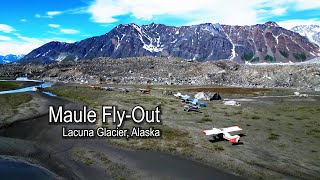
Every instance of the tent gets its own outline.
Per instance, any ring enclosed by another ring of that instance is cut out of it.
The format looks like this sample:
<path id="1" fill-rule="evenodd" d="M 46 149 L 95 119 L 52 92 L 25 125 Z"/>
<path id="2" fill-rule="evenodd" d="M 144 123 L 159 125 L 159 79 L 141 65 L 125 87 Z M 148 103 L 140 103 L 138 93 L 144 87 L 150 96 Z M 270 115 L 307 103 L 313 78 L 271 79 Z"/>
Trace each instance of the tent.
<path id="1" fill-rule="evenodd" d="M 184 100 L 191 98 L 190 97 L 189 95 L 183 95 L 182 94 L 181 99 L 185 99 Z"/>
<path id="2" fill-rule="evenodd" d="M 215 100 L 221 100 L 222 99 L 219 93 L 214 93 L 210 99 L 210 101 Z"/>
<path id="3" fill-rule="evenodd" d="M 201 92 L 197 93 L 194 97 L 197 99 L 202 100 L 210 100 L 210 98 L 207 94 L 203 92 Z"/>
<path id="4" fill-rule="evenodd" d="M 226 101 L 225 100 L 224 105 L 235 106 L 241 106 L 241 104 L 240 103 L 233 100 L 229 100 L 231 101 Z"/>
<path id="5" fill-rule="evenodd" d="M 172 94 L 176 97 L 179 98 L 183 95 L 179 92 L 176 94 Z"/>

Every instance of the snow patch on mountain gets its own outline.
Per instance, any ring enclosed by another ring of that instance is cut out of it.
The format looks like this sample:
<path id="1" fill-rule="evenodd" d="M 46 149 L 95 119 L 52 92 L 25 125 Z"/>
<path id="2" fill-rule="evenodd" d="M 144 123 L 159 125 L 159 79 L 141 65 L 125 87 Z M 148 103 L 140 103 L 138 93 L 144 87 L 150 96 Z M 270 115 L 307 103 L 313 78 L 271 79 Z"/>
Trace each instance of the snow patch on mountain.
<path id="1" fill-rule="evenodd" d="M 300 34 L 301 35 L 307 37 L 309 40 L 310 41 L 317 44 L 319 47 L 320 45 L 320 26 L 318 25 L 299 25 L 301 26 L 296 26 L 291 29 L 293 31 Z"/>

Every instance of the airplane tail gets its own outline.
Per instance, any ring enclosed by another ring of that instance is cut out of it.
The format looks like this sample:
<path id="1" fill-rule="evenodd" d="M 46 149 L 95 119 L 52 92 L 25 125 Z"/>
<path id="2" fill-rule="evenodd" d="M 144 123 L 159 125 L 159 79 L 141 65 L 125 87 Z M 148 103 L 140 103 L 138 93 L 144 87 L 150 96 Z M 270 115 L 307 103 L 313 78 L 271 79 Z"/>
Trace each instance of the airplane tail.
<path id="1" fill-rule="evenodd" d="M 235 143 L 239 142 L 240 138 L 240 136 L 236 135 L 237 136 L 239 137 L 236 137 L 229 140 L 230 143 Z"/>
<path id="2" fill-rule="evenodd" d="M 226 132 L 224 134 L 224 138 L 228 140 L 229 140 L 230 143 L 235 143 L 239 142 L 240 138 L 240 136 L 238 135 L 233 135 L 233 136 Z"/>

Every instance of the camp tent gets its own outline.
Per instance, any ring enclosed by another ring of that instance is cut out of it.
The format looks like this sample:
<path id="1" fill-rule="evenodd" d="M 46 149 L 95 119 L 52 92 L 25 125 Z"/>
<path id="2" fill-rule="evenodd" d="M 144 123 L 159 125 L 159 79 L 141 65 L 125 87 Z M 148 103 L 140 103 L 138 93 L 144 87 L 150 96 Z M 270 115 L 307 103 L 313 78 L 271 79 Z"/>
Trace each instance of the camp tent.
<path id="1" fill-rule="evenodd" d="M 186 100 L 190 98 L 190 96 L 186 95 L 185 95 L 181 96 L 182 101 L 183 100 Z"/>
<path id="2" fill-rule="evenodd" d="M 241 104 L 240 103 L 233 100 L 229 100 L 231 101 L 226 101 L 225 100 L 224 105 L 235 106 L 241 106 Z"/>
<path id="3" fill-rule="evenodd" d="M 207 94 L 203 92 L 198 92 L 200 93 L 197 93 L 194 97 L 199 100 L 210 100 L 210 98 Z"/>
<path id="4" fill-rule="evenodd" d="M 215 100 L 221 100 L 222 99 L 219 93 L 215 93 L 211 96 L 210 101 Z"/>
<path id="5" fill-rule="evenodd" d="M 179 92 L 175 94 L 173 94 L 173 95 L 178 98 L 179 98 L 183 95 Z"/>

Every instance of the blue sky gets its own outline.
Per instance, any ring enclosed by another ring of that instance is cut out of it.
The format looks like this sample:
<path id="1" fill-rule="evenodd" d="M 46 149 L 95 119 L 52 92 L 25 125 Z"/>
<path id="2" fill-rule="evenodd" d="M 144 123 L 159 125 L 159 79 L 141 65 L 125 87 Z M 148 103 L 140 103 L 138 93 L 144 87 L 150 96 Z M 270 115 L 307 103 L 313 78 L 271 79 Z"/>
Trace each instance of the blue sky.
<path id="1" fill-rule="evenodd" d="M 13 54 L 26 54 L 32 50 L 50 41 L 54 41 L 75 42 L 93 36 L 105 34 L 118 24 L 135 23 L 140 25 L 144 24 L 148 24 L 152 22 L 178 26 L 196 24 L 209 22 L 216 23 L 238 25 L 253 25 L 259 23 L 263 23 L 270 20 L 275 21 L 281 26 L 289 29 L 296 25 L 312 24 L 316 24 L 320 25 L 320 0 L 279 0 L 275 1 L 271 0 L 199 0 L 195 1 L 175 0 L 1 0 L 0 23 L 0 55 Z"/>

